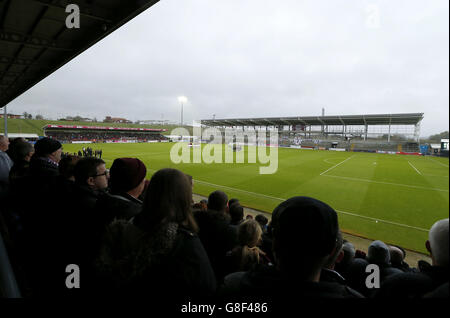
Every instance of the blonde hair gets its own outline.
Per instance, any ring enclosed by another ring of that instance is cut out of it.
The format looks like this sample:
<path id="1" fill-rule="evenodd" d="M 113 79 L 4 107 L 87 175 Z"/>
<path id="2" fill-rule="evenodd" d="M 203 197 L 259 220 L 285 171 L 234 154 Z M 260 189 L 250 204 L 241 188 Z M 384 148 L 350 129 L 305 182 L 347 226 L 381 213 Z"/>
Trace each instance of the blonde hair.
<path id="1" fill-rule="evenodd" d="M 258 244 L 261 238 L 262 234 L 262 230 L 258 222 L 252 219 L 248 219 L 240 224 L 238 227 L 238 239 L 239 245 L 243 246 L 254 247 Z"/>
<path id="2" fill-rule="evenodd" d="M 260 243 L 262 234 L 262 230 L 258 222 L 252 219 L 248 219 L 239 225 L 238 230 L 238 246 L 233 250 L 233 254 L 237 257 L 237 270 L 242 271 L 249 270 L 252 265 L 260 263 L 260 254 L 264 253 L 256 246 Z"/>

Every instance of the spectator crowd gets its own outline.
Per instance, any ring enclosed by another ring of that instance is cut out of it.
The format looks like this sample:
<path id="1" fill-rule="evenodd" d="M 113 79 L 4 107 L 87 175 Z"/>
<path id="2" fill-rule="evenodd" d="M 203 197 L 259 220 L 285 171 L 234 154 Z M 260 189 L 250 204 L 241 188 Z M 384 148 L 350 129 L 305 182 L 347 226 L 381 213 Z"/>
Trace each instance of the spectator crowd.
<path id="1" fill-rule="evenodd" d="M 400 246 L 389 245 L 379 240 L 372 241 L 367 251 L 357 250 L 352 243 L 343 239 L 336 211 L 326 203 L 310 197 L 296 196 L 281 203 L 274 209 L 270 220 L 263 214 L 246 217 L 239 199 L 229 197 L 222 191 L 213 191 L 207 199 L 194 204 L 192 197 L 193 178 L 179 170 L 170 168 L 160 169 L 147 181 L 147 166 L 138 158 L 116 158 L 108 171 L 101 157 L 61 156 L 62 148 L 60 142 L 50 138 L 41 139 L 33 146 L 20 138 L 9 143 L 8 138 L 0 137 L 1 232 L 23 296 L 28 297 L 53 296 L 134 296 L 157 293 L 159 297 L 208 296 L 222 297 L 242 296 L 281 297 L 286 300 L 314 298 L 435 298 L 448 297 L 449 251 L 449 219 L 437 220 L 430 229 L 428 240 L 424 242 L 432 260 L 431 264 L 422 260 L 415 266 L 405 263 L 406 251 Z M 65 286 L 67 264 L 77 264 L 81 274 L 81 288 L 70 289 Z M 369 284 L 368 265 L 375 265 L 379 270 L 379 287 Z"/>
<path id="2" fill-rule="evenodd" d="M 85 141 L 103 143 L 101 142 L 128 141 L 142 142 L 153 141 L 168 140 L 168 138 L 161 134 L 153 133 L 126 132 L 122 133 L 114 132 L 103 132 L 101 131 L 97 132 L 93 131 L 89 132 L 63 132 L 47 131 L 46 136 L 60 141 L 63 143 L 68 143 L 74 141 L 79 141 L 77 142 Z"/>

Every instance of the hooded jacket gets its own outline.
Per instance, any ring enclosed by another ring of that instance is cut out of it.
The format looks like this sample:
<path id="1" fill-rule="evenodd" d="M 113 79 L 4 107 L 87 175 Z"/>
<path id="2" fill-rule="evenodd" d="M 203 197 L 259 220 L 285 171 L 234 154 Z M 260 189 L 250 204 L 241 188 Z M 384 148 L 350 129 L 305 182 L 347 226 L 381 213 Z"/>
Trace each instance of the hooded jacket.
<path id="1" fill-rule="evenodd" d="M 216 288 L 216 281 L 206 253 L 197 235 L 175 223 L 162 224 L 155 233 L 145 232 L 130 222 L 122 220 L 116 220 L 107 228 L 99 255 L 95 262 L 95 267 L 100 279 L 99 283 L 104 287 L 104 292 L 125 295 L 144 295 L 153 294 L 159 297 L 168 295 L 177 296 L 212 295 Z"/>

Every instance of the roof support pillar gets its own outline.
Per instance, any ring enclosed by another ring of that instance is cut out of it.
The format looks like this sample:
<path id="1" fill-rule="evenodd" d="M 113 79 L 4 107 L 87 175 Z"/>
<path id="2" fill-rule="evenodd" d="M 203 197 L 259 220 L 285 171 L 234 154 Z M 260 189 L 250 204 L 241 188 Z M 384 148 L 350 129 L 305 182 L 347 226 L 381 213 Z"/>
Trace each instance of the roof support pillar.
<path id="1" fill-rule="evenodd" d="M 391 134 L 391 124 L 389 124 L 388 138 L 388 142 L 390 142 Z"/>
<path id="2" fill-rule="evenodd" d="M 7 107 L 5 104 L 4 109 L 4 135 L 7 139 L 8 136 L 7 123 Z"/>
<path id="3" fill-rule="evenodd" d="M 420 122 L 418 122 L 415 126 L 414 136 L 416 141 L 419 142 L 420 140 Z"/>

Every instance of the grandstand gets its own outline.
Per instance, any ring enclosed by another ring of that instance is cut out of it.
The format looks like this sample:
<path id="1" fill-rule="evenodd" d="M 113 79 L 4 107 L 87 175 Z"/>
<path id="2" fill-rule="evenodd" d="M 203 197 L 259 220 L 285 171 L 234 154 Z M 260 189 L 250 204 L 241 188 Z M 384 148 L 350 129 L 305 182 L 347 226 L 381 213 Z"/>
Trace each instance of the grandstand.
<path id="1" fill-rule="evenodd" d="M 350 151 L 368 151 L 419 152 L 420 123 L 423 118 L 423 113 L 406 113 L 402 114 L 382 114 L 360 115 L 318 116 L 277 117 L 263 118 L 245 118 L 201 120 L 202 126 L 221 128 L 255 129 L 268 131 L 278 129 L 280 146 L 293 146 L 305 148 L 330 149 L 340 149 Z"/>
<path id="2" fill-rule="evenodd" d="M 45 136 L 57 139 L 61 142 L 66 143 L 74 143 L 81 142 L 85 143 L 98 142 L 98 143 L 105 142 L 154 142 L 168 139 L 160 133 L 167 131 L 164 129 L 134 128 L 125 127 L 81 126 L 57 125 L 50 125 L 50 124 L 43 127 L 43 129 Z"/>

